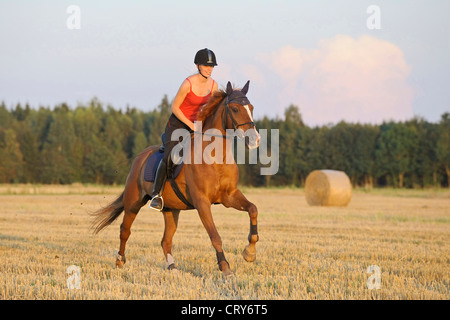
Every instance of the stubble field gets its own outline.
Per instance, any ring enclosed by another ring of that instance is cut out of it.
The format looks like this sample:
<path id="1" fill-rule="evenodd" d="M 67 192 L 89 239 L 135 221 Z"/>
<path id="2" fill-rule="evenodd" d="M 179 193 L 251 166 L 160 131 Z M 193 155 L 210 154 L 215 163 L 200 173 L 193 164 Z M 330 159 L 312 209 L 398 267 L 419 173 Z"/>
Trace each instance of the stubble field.
<path id="1" fill-rule="evenodd" d="M 242 189 L 247 197 L 258 206 L 259 214 L 257 260 L 253 263 L 244 262 L 241 253 L 247 243 L 249 221 L 247 213 L 213 205 L 213 215 L 224 246 L 226 256 L 236 277 L 232 279 L 224 279 L 217 267 L 214 250 L 195 210 L 182 212 L 174 239 L 173 253 L 178 269 L 177 274 L 168 270 L 160 245 L 163 232 L 163 216 L 144 206 L 134 222 L 126 253 L 127 263 L 123 269 L 116 269 L 114 265 L 119 243 L 119 227 L 122 216 L 112 225 L 98 235 L 91 235 L 89 214 L 114 199 L 121 191 L 120 187 L 76 186 L 15 186 L 1 185 L 0 190 L 0 299 L 449 299 L 450 259 L 450 191 L 391 190 L 355 191 L 348 207 L 340 208 L 308 207 L 302 189 Z M 380 289 L 369 288 L 367 282 L 374 273 L 367 273 L 368 267 L 373 265 L 379 268 Z M 75 277 L 79 279 L 79 288 L 69 288 L 67 283 Z M 71 265 L 79 270 L 79 276 L 65 273 Z"/>

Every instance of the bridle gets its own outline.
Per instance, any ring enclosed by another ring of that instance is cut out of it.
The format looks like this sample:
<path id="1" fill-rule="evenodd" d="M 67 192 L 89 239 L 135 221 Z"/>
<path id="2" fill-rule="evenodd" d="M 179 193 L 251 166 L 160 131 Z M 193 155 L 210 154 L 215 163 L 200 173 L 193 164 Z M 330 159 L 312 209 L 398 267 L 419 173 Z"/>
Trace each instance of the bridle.
<path id="1" fill-rule="evenodd" d="M 230 112 L 228 97 L 225 103 L 224 113 L 222 126 L 225 131 L 226 129 L 226 123 L 228 116 L 231 119 L 234 130 L 236 130 L 241 126 L 243 126 L 249 124 L 252 126 L 250 127 L 254 127 L 255 125 L 254 121 L 247 122 L 239 124 L 237 124 L 237 123 L 233 116 L 231 110 Z"/>
<path id="2" fill-rule="evenodd" d="M 254 121 L 247 122 L 239 124 L 237 123 L 232 114 L 232 111 L 230 110 L 228 96 L 226 98 L 225 106 L 222 115 L 222 126 L 224 131 L 226 132 L 227 128 L 226 129 L 226 124 L 229 116 L 232 123 L 234 130 L 238 130 L 239 126 L 243 126 L 248 124 L 255 128 L 255 124 Z M 203 132 L 193 131 L 194 134 L 200 134 L 208 136 L 220 137 L 225 138 L 232 138 L 236 137 L 236 134 L 233 135 L 223 134 L 222 135 L 205 133 Z"/>

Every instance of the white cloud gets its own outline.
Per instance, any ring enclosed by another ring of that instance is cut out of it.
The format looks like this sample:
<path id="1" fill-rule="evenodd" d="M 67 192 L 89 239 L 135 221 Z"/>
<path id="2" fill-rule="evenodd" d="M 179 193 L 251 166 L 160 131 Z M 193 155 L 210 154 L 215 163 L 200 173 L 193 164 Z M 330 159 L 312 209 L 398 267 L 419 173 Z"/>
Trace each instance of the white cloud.
<path id="1" fill-rule="evenodd" d="M 283 47 L 270 54 L 261 55 L 257 58 L 266 64 L 273 72 L 279 76 L 283 89 L 278 96 L 280 105 L 285 109 L 291 102 L 299 106 L 304 120 L 308 125 L 335 123 L 344 120 L 349 122 L 378 123 L 388 119 L 401 120 L 409 119 L 413 116 L 412 105 L 414 93 L 407 80 L 411 70 L 404 58 L 403 53 L 397 46 L 389 42 L 366 35 L 356 39 L 346 35 L 338 35 L 333 38 L 320 41 L 317 48 L 311 49 L 295 48 L 291 46 Z"/>

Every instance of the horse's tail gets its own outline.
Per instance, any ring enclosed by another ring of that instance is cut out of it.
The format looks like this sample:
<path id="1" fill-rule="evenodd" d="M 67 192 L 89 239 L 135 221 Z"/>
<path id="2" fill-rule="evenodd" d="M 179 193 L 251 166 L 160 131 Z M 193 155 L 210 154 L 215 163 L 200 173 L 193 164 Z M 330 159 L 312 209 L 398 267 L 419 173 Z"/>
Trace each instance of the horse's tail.
<path id="1" fill-rule="evenodd" d="M 102 208 L 91 214 L 91 215 L 95 217 L 92 226 L 94 229 L 94 234 L 96 234 L 116 220 L 119 215 L 121 214 L 124 209 L 123 199 L 124 191 L 120 196 L 106 207 Z"/>

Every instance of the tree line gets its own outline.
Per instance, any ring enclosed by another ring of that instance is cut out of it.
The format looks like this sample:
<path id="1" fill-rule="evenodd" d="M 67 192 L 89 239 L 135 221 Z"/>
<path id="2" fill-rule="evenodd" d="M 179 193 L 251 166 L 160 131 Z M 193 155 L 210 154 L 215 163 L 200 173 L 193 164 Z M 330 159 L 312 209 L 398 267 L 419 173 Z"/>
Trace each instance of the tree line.
<path id="1" fill-rule="evenodd" d="M 28 104 L 23 107 L 20 103 L 9 109 L 3 101 L 0 106 L 0 183 L 70 184 L 75 182 L 105 184 L 123 184 L 125 180 L 134 157 L 147 146 L 161 144 L 160 138 L 170 114 L 170 103 L 166 94 L 157 108 L 148 112 L 128 107 L 123 111 L 101 103 L 96 97 L 84 105 L 80 104 L 75 108 L 70 108 L 65 102 L 52 107 L 31 108 Z M 272 176 L 260 176 L 260 164 L 239 165 L 241 184 L 251 186 L 304 186 L 307 175 L 314 169 L 334 169 L 346 172 L 354 186 L 371 187 L 381 187 L 386 186 L 415 188 L 426 187 L 448 187 L 450 182 L 450 114 L 444 112 L 439 123 L 432 123 L 417 117 L 405 122 L 385 122 L 379 125 L 341 122 L 337 124 L 312 127 L 305 125 L 298 107 L 292 104 L 285 110 L 284 118 L 271 119 L 267 117 L 255 121 L 258 129 L 268 129 L 270 143 L 270 129 L 279 129 L 279 172 Z"/>

